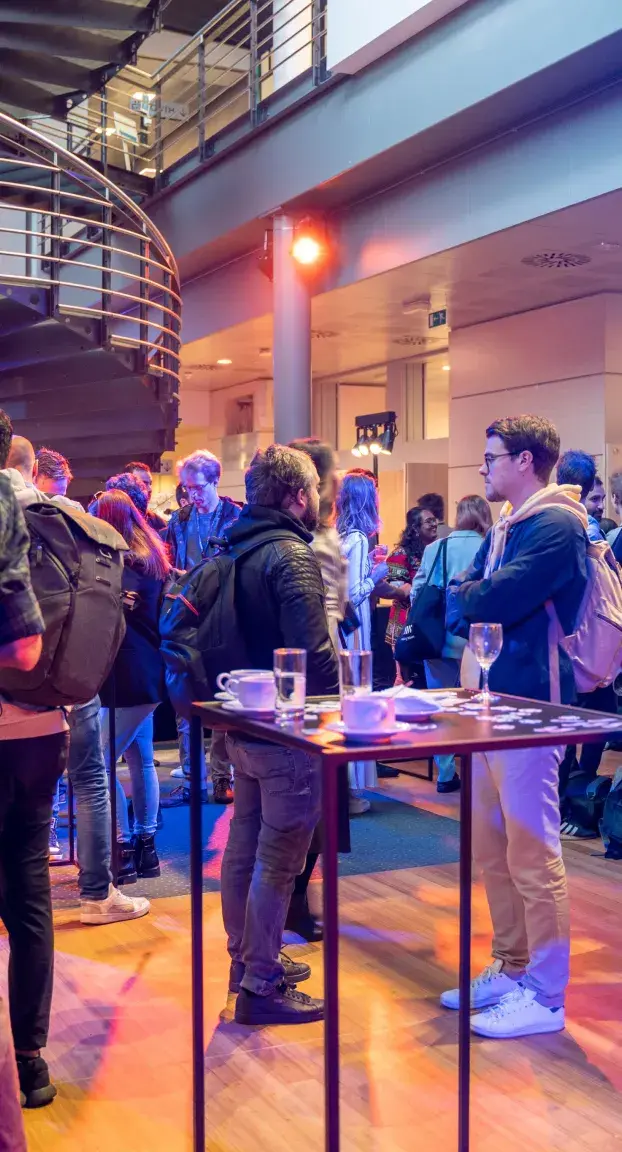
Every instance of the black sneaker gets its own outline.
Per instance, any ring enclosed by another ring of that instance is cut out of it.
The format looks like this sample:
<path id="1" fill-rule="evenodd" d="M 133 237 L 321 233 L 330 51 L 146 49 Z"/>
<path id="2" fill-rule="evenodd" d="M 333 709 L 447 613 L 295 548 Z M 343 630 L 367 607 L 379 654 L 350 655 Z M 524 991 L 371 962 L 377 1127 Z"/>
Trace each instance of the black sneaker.
<path id="1" fill-rule="evenodd" d="M 455 773 L 452 779 L 444 782 L 438 780 L 436 788 L 438 794 L 446 794 L 454 792 L 460 789 L 460 777 Z"/>
<path id="2" fill-rule="evenodd" d="M 164 809 L 177 807 L 190 804 L 190 789 L 189 785 L 183 784 L 171 790 L 167 796 L 163 796 L 161 802 L 161 807 Z M 201 804 L 208 804 L 208 794 L 206 788 L 201 788 Z"/>
<path id="3" fill-rule="evenodd" d="M 303 982 L 311 976 L 311 969 L 309 965 L 303 962 L 296 962 L 284 952 L 280 951 L 279 958 L 284 970 L 284 979 L 286 984 L 291 987 L 295 987 L 298 983 Z M 244 974 L 244 964 L 240 962 L 232 962 L 230 968 L 229 993 L 239 993 L 241 989 L 241 981 Z"/>
<path id="4" fill-rule="evenodd" d="M 46 1062 L 41 1056 L 31 1057 L 16 1055 L 20 1089 L 20 1100 L 22 1108 L 37 1108 L 45 1106 L 51 1103 L 57 1094 L 56 1088 L 50 1081 L 48 1066 Z"/>
<path id="5" fill-rule="evenodd" d="M 324 1016 L 324 1004 L 322 1000 L 312 998 L 283 983 L 269 996 L 254 995 L 242 988 L 237 997 L 235 1012 L 235 1022 L 246 1025 L 288 1025 L 301 1024 L 323 1020 Z"/>
<path id="6" fill-rule="evenodd" d="M 571 820 L 566 820 L 562 822 L 560 830 L 562 839 L 580 839 L 584 840 L 591 839 L 597 839 L 599 835 L 597 832 L 587 828 Z"/>

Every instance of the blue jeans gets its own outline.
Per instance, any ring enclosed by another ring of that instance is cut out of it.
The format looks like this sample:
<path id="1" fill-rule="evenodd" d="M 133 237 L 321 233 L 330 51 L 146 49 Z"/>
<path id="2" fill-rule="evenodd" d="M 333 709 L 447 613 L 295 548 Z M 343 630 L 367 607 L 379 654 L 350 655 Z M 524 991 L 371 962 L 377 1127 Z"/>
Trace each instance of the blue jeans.
<path id="1" fill-rule="evenodd" d="M 153 714 L 157 704 L 144 704 L 116 709 L 116 758 L 125 754 L 131 779 L 134 814 L 134 832 L 139 835 L 154 835 L 156 828 L 159 799 L 159 782 L 154 763 L 153 746 Z M 125 793 L 117 778 L 117 818 L 121 841 L 129 842 L 131 838 Z M 106 765 L 109 771 L 109 710 L 103 707 L 100 714 L 102 737 L 102 744 Z"/>
<path id="2" fill-rule="evenodd" d="M 100 726 L 100 702 L 98 696 L 84 706 L 72 710 L 69 715 L 70 739 L 68 772 L 76 800 L 79 877 L 79 891 L 82 899 L 101 900 L 107 898 L 112 878 L 110 867 L 111 847 L 110 801 L 107 775 L 102 749 Z"/>
<path id="3" fill-rule="evenodd" d="M 460 682 L 460 660 L 451 658 L 441 658 L 424 662 L 427 689 L 451 688 L 458 687 Z M 438 782 L 445 783 L 453 779 L 456 769 L 453 755 L 443 755 L 434 757 L 438 768 Z"/>
<path id="4" fill-rule="evenodd" d="M 312 835 L 319 818 L 321 803 L 321 769 L 319 760 L 301 751 L 246 741 L 228 734 L 226 742 L 227 751 L 235 772 L 234 811 L 221 869 L 221 893 L 224 924 L 228 939 L 228 950 L 233 963 L 244 963 L 243 987 L 258 995 L 269 996 L 284 977 L 279 957 L 285 921 L 295 878 L 303 869 Z"/>

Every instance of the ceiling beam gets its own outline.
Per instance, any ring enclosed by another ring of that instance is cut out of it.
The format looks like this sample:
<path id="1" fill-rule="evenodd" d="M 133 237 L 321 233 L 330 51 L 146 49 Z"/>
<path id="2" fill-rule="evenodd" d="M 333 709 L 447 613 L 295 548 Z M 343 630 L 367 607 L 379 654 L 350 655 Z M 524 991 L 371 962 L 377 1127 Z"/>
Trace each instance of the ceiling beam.
<path id="1" fill-rule="evenodd" d="M 88 29 L 98 29 L 114 31 L 149 31 L 153 20 L 151 5 L 140 7 L 134 4 L 117 3 L 112 0 L 63 0 L 35 0 L 29 5 L 10 0 L 2 5 L 2 22 L 21 25 L 68 27 L 83 26 Z"/>

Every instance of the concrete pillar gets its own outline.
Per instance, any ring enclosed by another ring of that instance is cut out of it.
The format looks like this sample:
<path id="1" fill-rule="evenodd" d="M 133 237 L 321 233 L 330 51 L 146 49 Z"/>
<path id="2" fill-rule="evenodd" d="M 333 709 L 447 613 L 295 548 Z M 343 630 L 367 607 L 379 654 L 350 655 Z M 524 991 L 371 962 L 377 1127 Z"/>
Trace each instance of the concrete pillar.
<path id="1" fill-rule="evenodd" d="M 574 447 L 593 454 L 605 482 L 609 472 L 622 463 L 622 303 L 617 296 L 602 294 L 503 318 L 460 330 L 452 330 L 450 341 L 451 386 L 449 453 L 449 511 L 450 517 L 458 499 L 470 493 L 483 493 L 483 480 L 477 473 L 483 456 L 486 427 L 496 419 L 530 412 L 550 419 L 559 430 L 563 451 Z"/>
<path id="2" fill-rule="evenodd" d="M 273 335 L 274 421 L 276 442 L 288 444 L 292 439 L 311 435 L 311 300 L 308 286 L 291 255 L 294 227 L 293 218 L 283 215 L 274 217 L 273 246 L 273 281 L 274 303 Z"/>

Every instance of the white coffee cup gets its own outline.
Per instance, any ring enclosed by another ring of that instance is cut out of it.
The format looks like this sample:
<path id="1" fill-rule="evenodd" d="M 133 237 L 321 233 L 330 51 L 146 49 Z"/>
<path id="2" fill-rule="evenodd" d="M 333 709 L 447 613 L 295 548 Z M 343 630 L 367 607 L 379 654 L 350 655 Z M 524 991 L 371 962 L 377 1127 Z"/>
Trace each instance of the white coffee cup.
<path id="1" fill-rule="evenodd" d="M 233 697 L 237 697 L 237 687 L 241 677 L 266 674 L 265 675 L 272 676 L 271 672 L 262 673 L 261 670 L 253 669 L 236 669 L 229 672 L 223 672 L 217 676 L 216 681 L 219 690 L 227 693 Z"/>
<path id="2" fill-rule="evenodd" d="M 342 718 L 345 728 L 354 731 L 375 731 L 395 725 L 395 704 L 393 699 L 370 693 L 345 696 L 341 701 Z"/>
<path id="3" fill-rule="evenodd" d="M 256 673 L 241 677 L 237 682 L 237 699 L 241 706 L 249 708 L 268 709 L 274 709 L 276 704 L 276 685 L 274 675 L 270 673 Z"/>

